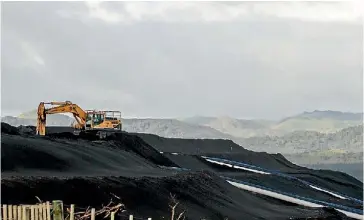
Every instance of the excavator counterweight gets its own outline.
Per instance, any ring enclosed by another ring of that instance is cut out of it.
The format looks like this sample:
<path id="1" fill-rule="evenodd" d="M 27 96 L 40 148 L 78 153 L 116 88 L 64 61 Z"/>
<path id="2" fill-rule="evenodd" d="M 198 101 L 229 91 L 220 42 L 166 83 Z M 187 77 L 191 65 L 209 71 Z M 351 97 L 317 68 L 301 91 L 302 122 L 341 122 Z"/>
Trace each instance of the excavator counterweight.
<path id="1" fill-rule="evenodd" d="M 46 118 L 48 114 L 68 113 L 72 113 L 75 119 L 75 123 L 72 125 L 75 130 L 75 133 L 78 133 L 82 131 L 99 131 L 100 134 L 103 131 L 121 131 L 122 127 L 121 118 L 121 111 L 110 111 L 84 110 L 76 104 L 69 101 L 64 102 L 41 102 L 38 107 L 37 115 L 37 121 L 36 134 L 39 135 L 44 136 L 46 132 Z M 51 105 L 52 107 L 46 109 L 45 105 Z"/>

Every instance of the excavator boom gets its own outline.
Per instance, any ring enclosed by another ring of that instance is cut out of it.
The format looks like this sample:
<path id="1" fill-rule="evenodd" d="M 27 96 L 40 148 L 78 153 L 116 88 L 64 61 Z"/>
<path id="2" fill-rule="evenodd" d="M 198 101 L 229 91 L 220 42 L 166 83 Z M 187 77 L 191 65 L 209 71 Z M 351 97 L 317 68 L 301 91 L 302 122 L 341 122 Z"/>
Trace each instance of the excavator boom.
<path id="1" fill-rule="evenodd" d="M 40 135 L 45 135 L 46 120 L 46 116 L 47 114 L 68 113 L 72 113 L 75 118 L 77 122 L 76 127 L 80 129 L 85 126 L 87 115 L 85 111 L 80 107 L 79 106 L 68 101 L 64 102 L 41 102 L 38 107 L 38 113 L 37 126 L 36 133 Z M 48 109 L 45 108 L 45 104 L 55 105 L 59 105 Z"/>

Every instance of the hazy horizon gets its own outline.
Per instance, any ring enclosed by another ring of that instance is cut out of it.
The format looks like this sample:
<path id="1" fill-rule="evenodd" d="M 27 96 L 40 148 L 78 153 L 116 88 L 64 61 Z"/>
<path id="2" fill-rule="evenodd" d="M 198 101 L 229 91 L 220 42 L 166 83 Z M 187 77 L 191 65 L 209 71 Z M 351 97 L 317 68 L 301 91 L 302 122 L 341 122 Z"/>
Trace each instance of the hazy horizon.
<path id="1" fill-rule="evenodd" d="M 69 100 L 85 108 L 120 110 L 125 117 L 156 118 L 173 118 L 190 117 L 198 115 L 277 120 L 307 111 L 328 110 L 347 112 L 363 112 L 363 35 L 362 12 L 357 9 L 363 6 L 361 2 L 72 2 L 2 2 L 1 60 L 2 66 L 1 115 L 18 114 L 29 109 L 36 109 L 40 101 L 62 101 Z"/>
<path id="2" fill-rule="evenodd" d="M 283 120 L 283 119 L 294 116 L 304 113 L 305 112 L 301 112 L 299 113 L 280 118 L 273 119 L 261 118 L 237 118 L 227 115 L 214 115 L 216 116 L 210 115 L 193 115 L 185 117 L 140 117 L 136 116 L 132 117 L 127 117 L 122 115 L 123 118 L 128 119 L 182 119 L 196 117 L 213 117 L 218 118 L 227 117 L 236 119 L 247 120 L 259 120 L 278 121 Z M 11 116 L 13 117 L 17 117 L 21 114 L 30 112 L 31 111 L 36 111 L 36 109 L 32 109 L 34 110 L 27 111 L 23 111 L 18 113 L 10 114 L 3 114 L 1 111 L 1 117 Z M 364 114 L 363 112 L 344 112 L 332 110 L 313 110 L 316 111 L 329 111 L 345 113 L 354 114 Z M 73 115 L 70 113 L 64 113 L 62 114 L 67 115 L 73 118 Z"/>

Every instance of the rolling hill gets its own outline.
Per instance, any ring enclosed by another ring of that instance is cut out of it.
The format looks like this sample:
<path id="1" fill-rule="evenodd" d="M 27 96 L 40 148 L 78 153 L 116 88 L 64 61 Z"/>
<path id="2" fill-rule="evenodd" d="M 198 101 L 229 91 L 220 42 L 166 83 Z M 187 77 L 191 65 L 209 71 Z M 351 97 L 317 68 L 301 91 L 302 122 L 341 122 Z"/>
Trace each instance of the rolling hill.
<path id="1" fill-rule="evenodd" d="M 312 112 L 305 112 L 301 114 L 285 118 L 279 121 L 237 119 L 225 116 L 223 117 L 212 117 L 198 116 L 181 119 L 155 119 L 151 118 L 141 119 L 123 119 L 123 129 L 129 132 L 150 133 L 164 137 L 183 138 L 217 138 L 238 140 L 247 138 L 262 137 L 262 140 L 267 139 L 266 135 L 273 138 L 287 136 L 282 139 L 287 139 L 289 135 L 297 136 L 297 132 L 304 136 L 309 137 L 311 133 L 318 137 L 317 132 L 324 134 L 329 133 L 333 133 L 349 127 L 354 127 L 363 124 L 362 113 L 346 113 L 335 111 L 314 111 Z M 36 110 L 24 113 L 16 117 L 7 116 L 2 118 L 2 121 L 10 124 L 14 126 L 25 125 L 36 125 Z M 67 115 L 58 114 L 48 116 L 47 126 L 69 126 L 75 120 Z"/>
<path id="2" fill-rule="evenodd" d="M 322 133 L 332 133 L 348 127 L 355 126 L 363 124 L 363 113 L 351 113 L 335 111 L 319 111 L 317 110 L 312 112 L 306 112 L 290 117 L 288 117 L 278 121 L 262 120 L 252 120 L 236 119 L 228 117 L 204 117 L 198 116 L 182 119 L 181 120 L 189 123 L 211 127 L 221 132 L 232 135 L 239 138 L 246 138 L 260 136 L 281 136 L 296 131 L 314 131 Z"/>
<path id="3" fill-rule="evenodd" d="M 233 136 L 216 130 L 210 127 L 188 123 L 174 119 L 122 119 L 123 126 L 123 130 L 128 132 L 147 133 L 156 134 L 164 137 L 187 138 L 198 138 L 221 139 L 233 139 Z M 2 121 L 16 127 L 21 125 L 25 126 L 29 125 L 36 126 L 36 112 L 35 110 L 21 114 L 17 117 L 9 116 L 2 117 Z M 75 120 L 67 115 L 60 114 L 55 115 L 47 115 L 47 126 L 70 126 Z"/>
<path id="4" fill-rule="evenodd" d="M 343 113 L 332 111 L 315 111 L 313 112 L 305 112 L 301 114 L 287 118 L 277 122 L 265 120 L 248 120 L 236 119 L 228 117 L 207 117 L 199 116 L 182 119 L 123 119 L 123 130 L 134 133 L 147 133 L 169 138 L 230 139 L 244 148 L 259 152 L 280 153 L 284 155 L 292 161 L 298 164 L 316 164 L 355 163 L 362 162 L 363 154 L 363 134 L 362 115 L 354 113 Z M 16 117 L 7 116 L 2 118 L 2 122 L 8 123 L 13 126 L 28 125 L 36 126 L 36 116 L 35 111 L 31 111 Z M 47 126 L 70 126 L 74 119 L 66 115 L 48 115 Z"/>
<path id="5" fill-rule="evenodd" d="M 204 117 L 196 116 L 189 118 L 181 119 L 182 121 L 187 122 L 192 124 L 201 125 L 213 128 L 221 132 L 237 137 L 244 137 L 263 136 L 267 134 L 271 134 L 278 135 L 279 132 L 270 131 L 270 126 L 274 125 L 274 121 L 264 120 L 251 120 L 237 119 L 226 116 L 220 117 Z"/>

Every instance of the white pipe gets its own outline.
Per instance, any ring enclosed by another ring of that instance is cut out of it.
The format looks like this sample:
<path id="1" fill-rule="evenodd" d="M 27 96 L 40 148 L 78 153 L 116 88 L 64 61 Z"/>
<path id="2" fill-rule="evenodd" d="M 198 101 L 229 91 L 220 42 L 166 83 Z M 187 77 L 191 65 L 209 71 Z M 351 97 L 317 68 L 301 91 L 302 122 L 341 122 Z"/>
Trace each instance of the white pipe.
<path id="1" fill-rule="evenodd" d="M 270 173 L 262 171 L 252 169 L 238 166 L 234 165 L 233 169 L 234 168 L 241 169 L 257 173 L 264 174 L 270 174 Z"/>
<path id="2" fill-rule="evenodd" d="M 229 183 L 239 188 L 246 190 L 264 195 L 278 199 L 304 206 L 311 207 L 325 207 L 322 205 L 306 201 L 288 196 L 284 195 L 274 192 L 262 189 L 255 187 L 242 184 L 227 180 Z M 337 210 L 343 213 L 349 217 L 357 219 L 362 220 L 364 219 L 363 215 L 358 215 L 360 214 L 353 213 L 335 208 Z"/>
<path id="3" fill-rule="evenodd" d="M 206 159 L 207 161 L 218 164 L 234 168 L 241 169 L 257 173 L 264 174 L 272 174 L 267 172 L 266 172 L 243 167 L 234 165 L 234 166 L 222 162 L 218 162 L 210 159 Z M 309 185 L 310 187 L 319 191 L 320 191 L 324 192 L 341 199 L 348 199 L 344 197 L 334 193 L 328 191 L 312 185 Z"/>
<path id="4" fill-rule="evenodd" d="M 317 190 L 322 191 L 326 193 L 330 194 L 336 197 L 343 199 L 348 199 L 344 197 L 334 193 L 330 192 L 326 190 L 322 189 L 321 188 L 310 185 L 309 186 Z"/>
<path id="5" fill-rule="evenodd" d="M 234 167 L 232 165 L 223 163 L 221 162 L 214 161 L 209 159 L 205 159 L 208 161 L 212 163 L 214 163 L 225 166 L 232 167 Z"/>
<path id="6" fill-rule="evenodd" d="M 227 164 L 228 163 L 219 162 L 209 159 L 205 159 L 208 161 L 212 163 L 214 163 L 230 167 L 234 168 L 241 169 L 257 173 L 264 174 L 270 174 L 270 173 L 262 171 L 252 169 L 239 166 L 235 165 Z"/>

